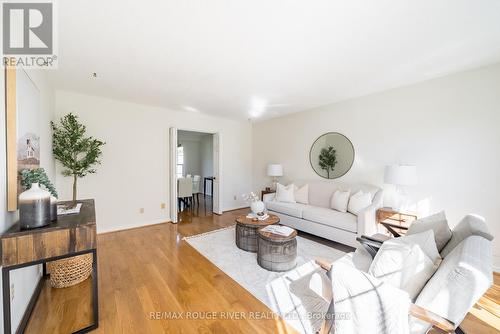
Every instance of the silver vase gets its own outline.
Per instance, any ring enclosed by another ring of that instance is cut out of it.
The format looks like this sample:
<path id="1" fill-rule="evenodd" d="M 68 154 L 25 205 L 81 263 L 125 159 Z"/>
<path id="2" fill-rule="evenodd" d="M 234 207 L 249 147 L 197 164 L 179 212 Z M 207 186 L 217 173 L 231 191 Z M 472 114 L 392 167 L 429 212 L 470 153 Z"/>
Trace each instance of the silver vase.
<path id="1" fill-rule="evenodd" d="M 50 220 L 53 222 L 57 220 L 57 198 L 53 196 L 50 196 Z"/>
<path id="2" fill-rule="evenodd" d="M 20 225 L 21 229 L 28 229 L 40 227 L 50 224 L 51 219 L 50 208 L 50 193 L 40 187 L 38 183 L 33 183 L 30 189 L 25 191 L 19 195 Z"/>

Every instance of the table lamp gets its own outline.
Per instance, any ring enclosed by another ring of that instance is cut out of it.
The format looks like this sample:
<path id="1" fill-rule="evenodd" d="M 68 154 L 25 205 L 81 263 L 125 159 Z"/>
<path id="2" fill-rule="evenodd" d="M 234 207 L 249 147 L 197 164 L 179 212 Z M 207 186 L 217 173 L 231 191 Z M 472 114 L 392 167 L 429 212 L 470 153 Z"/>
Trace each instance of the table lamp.
<path id="1" fill-rule="evenodd" d="M 395 203 L 398 209 L 402 204 L 406 204 L 407 197 L 408 197 L 406 192 L 405 187 L 411 186 L 415 186 L 417 183 L 417 175 L 416 166 L 412 165 L 391 165 L 385 167 L 384 176 L 384 182 L 388 184 L 392 184 L 396 186 L 396 198 Z"/>
<path id="2" fill-rule="evenodd" d="M 282 165 L 278 164 L 269 164 L 267 167 L 267 175 L 272 177 L 273 179 L 273 189 L 276 189 L 277 178 L 281 176 L 283 176 L 283 169 Z"/>

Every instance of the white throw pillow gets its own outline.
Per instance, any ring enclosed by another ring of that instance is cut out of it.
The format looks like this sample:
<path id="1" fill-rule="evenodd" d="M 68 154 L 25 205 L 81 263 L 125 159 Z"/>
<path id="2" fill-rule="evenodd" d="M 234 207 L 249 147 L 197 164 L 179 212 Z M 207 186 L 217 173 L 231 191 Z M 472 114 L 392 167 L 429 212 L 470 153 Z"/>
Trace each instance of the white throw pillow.
<path id="1" fill-rule="evenodd" d="M 293 183 L 287 186 L 282 185 L 279 183 L 277 183 L 275 201 L 282 202 L 292 203 L 296 203 L 294 196 L 294 189 L 295 187 Z"/>
<path id="2" fill-rule="evenodd" d="M 368 273 L 381 280 L 396 287 L 406 291 L 412 300 L 416 298 L 422 289 L 435 272 L 441 260 L 435 242 L 433 230 L 428 230 L 421 233 L 387 240 L 382 245 L 370 266 Z"/>
<path id="3" fill-rule="evenodd" d="M 350 194 L 350 190 L 344 191 L 338 190 L 337 189 L 332 196 L 331 203 L 331 208 L 338 211 L 346 213 Z"/>
<path id="4" fill-rule="evenodd" d="M 371 205 L 372 201 L 371 200 L 371 194 L 369 193 L 365 193 L 361 190 L 356 193 L 350 197 L 348 205 L 348 212 L 352 213 L 352 214 L 356 215 L 364 209 Z"/>
<path id="5" fill-rule="evenodd" d="M 294 198 L 297 203 L 308 204 L 309 204 L 308 199 L 308 184 L 307 184 L 303 186 L 299 188 L 300 187 L 295 186 L 294 197 Z"/>
<path id="6" fill-rule="evenodd" d="M 452 233 L 448 225 L 444 210 L 438 213 L 427 217 L 425 217 L 417 220 L 412 223 L 407 231 L 407 235 L 410 235 L 433 229 L 436 243 L 439 253 L 443 249 L 452 237 Z"/>
<path id="7" fill-rule="evenodd" d="M 460 221 L 458 225 L 454 227 L 452 232 L 452 236 L 450 240 L 446 245 L 440 252 L 443 258 L 447 256 L 453 249 L 459 245 L 462 241 L 471 236 L 480 236 L 490 241 L 494 239 L 494 235 L 491 235 L 483 217 L 473 214 L 469 214 Z"/>

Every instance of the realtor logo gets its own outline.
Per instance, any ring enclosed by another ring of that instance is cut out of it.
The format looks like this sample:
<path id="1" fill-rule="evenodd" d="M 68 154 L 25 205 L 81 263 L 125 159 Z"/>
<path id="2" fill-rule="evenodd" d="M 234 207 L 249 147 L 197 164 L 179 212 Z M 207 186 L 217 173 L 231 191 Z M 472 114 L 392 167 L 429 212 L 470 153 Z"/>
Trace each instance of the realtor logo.
<path id="1" fill-rule="evenodd" d="M 3 65 L 14 66 L 37 67 L 54 68 L 54 62 L 57 58 L 54 54 L 54 4 L 50 1 L 29 3 L 23 2 L 7 2 L 2 3 L 3 54 Z"/>

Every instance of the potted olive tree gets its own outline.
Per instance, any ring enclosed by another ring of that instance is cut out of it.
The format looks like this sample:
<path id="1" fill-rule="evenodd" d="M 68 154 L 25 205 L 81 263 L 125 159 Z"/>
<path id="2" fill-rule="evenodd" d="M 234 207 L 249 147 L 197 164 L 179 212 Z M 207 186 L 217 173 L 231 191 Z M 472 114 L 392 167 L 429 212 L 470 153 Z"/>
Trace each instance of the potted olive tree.
<path id="1" fill-rule="evenodd" d="M 100 158 L 102 154 L 101 148 L 106 143 L 92 137 L 86 137 L 86 126 L 80 123 L 76 115 L 70 113 L 60 118 L 60 124 L 50 123 L 53 131 L 53 152 L 55 159 L 59 161 L 65 169 L 62 172 L 63 175 L 73 177 L 73 182 L 72 207 L 76 206 L 77 190 L 77 179 L 96 172 L 95 165 L 100 164 Z"/>

